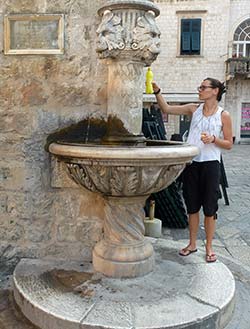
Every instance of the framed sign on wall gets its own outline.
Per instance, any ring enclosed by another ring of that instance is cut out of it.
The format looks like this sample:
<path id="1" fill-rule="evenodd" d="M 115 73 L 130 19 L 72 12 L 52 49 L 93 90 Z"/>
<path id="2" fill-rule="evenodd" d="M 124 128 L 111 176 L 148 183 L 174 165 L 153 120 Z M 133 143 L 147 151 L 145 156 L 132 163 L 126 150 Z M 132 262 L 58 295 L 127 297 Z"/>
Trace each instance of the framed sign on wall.
<path id="1" fill-rule="evenodd" d="M 42 54 L 64 54 L 64 14 L 31 14 L 29 15 L 17 14 L 15 15 L 5 15 L 4 20 L 4 53 L 7 55 Z"/>

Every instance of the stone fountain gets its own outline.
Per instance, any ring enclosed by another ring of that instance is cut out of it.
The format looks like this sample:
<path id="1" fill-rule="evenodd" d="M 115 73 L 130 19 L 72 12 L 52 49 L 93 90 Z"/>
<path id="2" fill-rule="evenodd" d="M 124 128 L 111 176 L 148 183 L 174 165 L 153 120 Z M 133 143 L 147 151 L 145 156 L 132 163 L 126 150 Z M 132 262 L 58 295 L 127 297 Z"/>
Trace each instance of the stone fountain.
<path id="1" fill-rule="evenodd" d="M 105 196 L 106 202 L 104 224 L 104 238 L 95 247 L 93 253 L 93 263 L 95 270 L 111 277 L 133 277 L 140 276 L 152 271 L 154 263 L 153 249 L 151 244 L 144 237 L 144 222 L 145 215 L 143 209 L 146 199 L 151 193 L 161 190 L 172 182 L 183 169 L 186 163 L 196 153 L 196 148 L 189 146 L 158 146 L 132 147 L 88 146 L 68 145 L 53 143 L 50 147 L 50 152 L 59 156 L 61 160 L 65 162 L 70 175 L 77 183 L 92 191 L 101 193 Z"/>
<path id="2" fill-rule="evenodd" d="M 108 80 L 108 131 L 102 139 L 102 146 L 76 145 L 68 145 L 57 143 L 52 143 L 49 148 L 50 152 L 58 157 L 65 163 L 71 177 L 76 182 L 91 191 L 100 193 L 106 198 L 106 204 L 104 224 L 104 238 L 95 247 L 93 253 L 93 263 L 95 270 L 111 277 L 133 277 L 140 276 L 152 271 L 154 263 L 153 246 L 144 239 L 144 214 L 143 207 L 147 197 L 152 193 L 158 191 L 171 184 L 197 152 L 197 148 L 189 145 L 175 146 L 148 146 L 141 132 L 142 126 L 142 99 L 143 89 L 145 85 L 143 68 L 151 64 L 156 58 L 160 51 L 160 32 L 156 24 L 155 17 L 159 15 L 159 11 L 152 1 L 132 0 L 128 1 L 108 1 L 106 5 L 99 10 L 102 20 L 97 32 L 98 36 L 97 49 L 100 58 L 107 62 L 109 75 Z M 119 121 L 121 129 L 115 129 Z"/>
<path id="3" fill-rule="evenodd" d="M 206 273 L 205 269 L 200 270 L 195 261 L 179 263 L 175 245 L 167 246 L 166 242 L 147 239 L 144 236 L 144 213 L 143 208 L 146 199 L 151 193 L 159 191 L 171 184 L 198 152 L 196 147 L 181 143 L 146 141 L 141 133 L 142 121 L 142 97 L 144 86 L 144 67 L 150 65 L 157 57 L 160 51 L 160 33 L 155 20 L 159 13 L 158 7 L 150 0 L 108 0 L 99 10 L 101 22 L 97 31 L 97 51 L 101 60 L 107 63 L 109 70 L 108 85 L 107 128 L 99 143 L 79 143 L 60 141 L 50 143 L 49 152 L 63 163 L 70 177 L 79 185 L 93 192 L 101 193 L 106 201 L 104 220 L 104 238 L 95 245 L 93 252 L 93 269 L 91 264 L 81 264 L 60 261 L 24 260 L 17 267 L 14 274 L 14 288 L 15 298 L 24 314 L 41 329 L 110 328 L 183 328 L 199 319 L 201 326 L 190 326 L 190 328 L 222 328 L 228 321 L 232 313 L 234 290 L 234 281 L 230 272 L 221 264 L 212 272 L 215 282 L 223 273 L 227 290 L 224 297 L 211 299 L 206 288 L 202 286 L 202 279 L 210 280 L 211 273 Z M 186 278 L 196 275 L 196 280 L 184 285 Z M 152 242 L 160 259 L 156 261 Z M 200 287 L 204 288 L 204 293 L 197 293 Z M 180 312 L 185 315 L 179 318 Z M 174 248 L 174 256 L 170 253 Z"/>

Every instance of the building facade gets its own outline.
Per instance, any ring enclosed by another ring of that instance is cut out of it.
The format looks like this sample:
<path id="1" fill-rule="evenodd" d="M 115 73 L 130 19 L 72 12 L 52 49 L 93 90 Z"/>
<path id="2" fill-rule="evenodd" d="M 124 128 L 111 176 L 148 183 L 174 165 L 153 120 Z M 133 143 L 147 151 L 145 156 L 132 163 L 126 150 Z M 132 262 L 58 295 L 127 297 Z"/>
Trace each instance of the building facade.
<path id="1" fill-rule="evenodd" d="M 206 76 L 216 78 L 227 83 L 227 93 L 223 98 L 221 105 L 231 114 L 233 122 L 233 133 L 237 142 L 250 141 L 250 30 L 250 0 L 224 0 L 219 2 L 212 0 L 159 0 L 155 2 L 160 6 L 161 14 L 157 21 L 162 34 L 161 36 L 162 52 L 152 67 L 154 74 L 154 79 L 161 87 L 164 97 L 171 103 L 177 103 L 198 102 L 197 87 Z M 168 138 L 175 133 L 183 134 L 188 128 L 189 124 L 188 118 L 168 116 L 166 124 Z M 145 103 L 155 100 L 150 96 L 145 94 L 144 99 Z"/>

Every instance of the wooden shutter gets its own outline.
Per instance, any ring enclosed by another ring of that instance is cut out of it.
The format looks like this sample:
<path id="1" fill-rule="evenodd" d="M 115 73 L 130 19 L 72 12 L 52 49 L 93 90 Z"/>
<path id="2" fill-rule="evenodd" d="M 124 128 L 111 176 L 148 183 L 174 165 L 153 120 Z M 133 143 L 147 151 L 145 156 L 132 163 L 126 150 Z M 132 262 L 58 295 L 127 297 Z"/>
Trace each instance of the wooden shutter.
<path id="1" fill-rule="evenodd" d="M 181 54 L 185 54 L 189 55 L 194 54 L 200 54 L 201 31 L 201 19 L 182 19 L 181 22 Z"/>
<path id="2" fill-rule="evenodd" d="M 181 54 L 189 53 L 191 50 L 191 20 L 187 19 L 183 19 L 181 22 Z"/>
<path id="3" fill-rule="evenodd" d="M 200 52 L 200 33 L 198 32 L 192 32 L 192 50 L 195 51 Z"/>
<path id="4" fill-rule="evenodd" d="M 192 51 L 196 53 L 196 54 L 200 54 L 200 47 L 201 23 L 201 19 L 193 19 L 192 22 L 192 30 L 191 41 L 191 45 Z"/>

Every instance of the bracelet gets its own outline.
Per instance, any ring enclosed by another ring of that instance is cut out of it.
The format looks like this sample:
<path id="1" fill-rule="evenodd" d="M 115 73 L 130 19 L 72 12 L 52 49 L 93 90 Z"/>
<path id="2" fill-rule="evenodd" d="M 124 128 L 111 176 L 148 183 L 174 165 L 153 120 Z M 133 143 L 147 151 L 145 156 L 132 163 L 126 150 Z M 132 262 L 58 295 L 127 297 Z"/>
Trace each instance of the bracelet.
<path id="1" fill-rule="evenodd" d="M 156 92 L 152 92 L 156 95 L 159 94 L 161 91 L 160 87 Z"/>
<path id="2" fill-rule="evenodd" d="M 212 142 L 213 143 L 215 143 L 216 138 L 214 134 L 213 136 L 214 138 Z"/>

